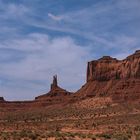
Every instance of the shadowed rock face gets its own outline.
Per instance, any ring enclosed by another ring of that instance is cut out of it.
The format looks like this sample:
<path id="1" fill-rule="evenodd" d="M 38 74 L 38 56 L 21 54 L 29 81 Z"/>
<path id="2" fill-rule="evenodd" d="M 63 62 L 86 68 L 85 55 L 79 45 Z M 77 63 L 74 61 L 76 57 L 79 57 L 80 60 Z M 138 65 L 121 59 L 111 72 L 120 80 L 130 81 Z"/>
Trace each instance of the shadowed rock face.
<path id="1" fill-rule="evenodd" d="M 136 78 L 140 78 L 140 51 L 136 51 L 134 54 L 121 61 L 116 59 L 109 56 L 105 56 L 102 58 L 98 60 L 93 60 L 95 61 L 88 62 L 87 71 L 87 82 L 96 80 L 99 81 L 106 81 L 116 79 L 123 79 Z"/>
<path id="2" fill-rule="evenodd" d="M 5 101 L 3 97 L 0 97 L 0 102 L 4 102 Z"/>
<path id="3" fill-rule="evenodd" d="M 51 85 L 51 90 L 53 90 L 58 87 L 57 82 L 57 75 L 56 75 L 54 76 L 53 77 L 53 83 Z"/>

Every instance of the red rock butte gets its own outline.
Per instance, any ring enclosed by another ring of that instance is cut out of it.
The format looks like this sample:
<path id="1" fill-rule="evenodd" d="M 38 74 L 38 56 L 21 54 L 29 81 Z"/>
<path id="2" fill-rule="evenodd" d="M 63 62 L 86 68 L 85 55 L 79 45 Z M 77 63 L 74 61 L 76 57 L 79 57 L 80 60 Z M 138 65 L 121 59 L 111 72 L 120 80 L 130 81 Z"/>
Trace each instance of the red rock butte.
<path id="1" fill-rule="evenodd" d="M 134 54 L 127 57 L 126 59 L 122 60 L 118 60 L 109 56 L 105 56 L 97 60 L 92 61 L 88 62 L 87 71 L 87 81 L 85 85 L 79 90 L 76 93 L 76 95 L 81 96 L 111 96 L 114 98 L 113 99 L 122 101 L 125 100 L 135 100 L 140 99 L 140 50 L 139 50 L 134 53 Z"/>

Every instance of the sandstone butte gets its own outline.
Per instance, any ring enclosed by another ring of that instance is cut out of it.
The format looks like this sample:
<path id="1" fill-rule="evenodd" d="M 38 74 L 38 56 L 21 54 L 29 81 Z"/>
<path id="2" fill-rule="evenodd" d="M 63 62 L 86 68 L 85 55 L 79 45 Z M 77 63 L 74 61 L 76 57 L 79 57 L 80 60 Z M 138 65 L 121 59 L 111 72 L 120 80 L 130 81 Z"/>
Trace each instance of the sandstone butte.
<path id="1" fill-rule="evenodd" d="M 53 78 L 53 82 L 51 85 L 50 91 L 47 93 L 43 95 L 36 97 L 35 100 L 31 101 L 13 102 L 5 101 L 3 97 L 0 97 L 0 106 L 19 106 L 17 107 L 25 106 L 29 107 L 44 106 L 56 104 L 66 104 L 80 100 L 92 97 L 111 97 L 114 101 L 121 102 L 125 101 L 132 102 L 130 101 L 140 102 L 140 50 L 137 50 L 135 53 L 127 57 L 126 59 L 122 60 L 118 60 L 109 56 L 104 56 L 100 59 L 88 62 L 87 69 L 87 80 L 86 82 L 77 92 L 73 93 L 69 92 L 66 90 L 58 86 L 57 78 L 56 74 Z"/>
<path id="2" fill-rule="evenodd" d="M 134 54 L 127 57 L 126 59 L 122 60 L 118 60 L 109 56 L 105 56 L 99 59 L 100 60 L 96 60 L 89 62 L 88 61 L 87 72 L 87 81 L 85 85 L 79 90 L 75 93 L 78 96 L 82 96 L 80 97 L 87 96 L 113 96 L 111 97 L 115 100 L 121 101 L 126 100 L 124 101 L 130 100 L 128 101 L 135 100 L 139 100 L 140 98 L 140 50 L 139 50 L 134 53 Z"/>

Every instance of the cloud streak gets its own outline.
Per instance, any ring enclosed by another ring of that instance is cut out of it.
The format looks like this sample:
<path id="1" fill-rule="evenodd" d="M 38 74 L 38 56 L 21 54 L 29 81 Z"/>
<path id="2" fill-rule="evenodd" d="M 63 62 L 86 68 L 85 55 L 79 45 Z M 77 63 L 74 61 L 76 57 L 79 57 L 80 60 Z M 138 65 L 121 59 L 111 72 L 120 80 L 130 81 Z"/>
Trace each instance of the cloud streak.
<path id="1" fill-rule="evenodd" d="M 48 17 L 49 17 L 54 20 L 56 21 L 60 21 L 64 18 L 61 16 L 57 16 L 51 13 L 48 13 Z"/>

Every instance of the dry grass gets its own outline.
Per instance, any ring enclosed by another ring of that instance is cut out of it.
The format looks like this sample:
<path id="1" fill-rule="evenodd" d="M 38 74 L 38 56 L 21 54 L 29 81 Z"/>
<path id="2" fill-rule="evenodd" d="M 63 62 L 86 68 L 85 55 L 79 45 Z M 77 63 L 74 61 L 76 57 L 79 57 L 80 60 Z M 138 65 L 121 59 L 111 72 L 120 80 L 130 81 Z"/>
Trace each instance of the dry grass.
<path id="1" fill-rule="evenodd" d="M 29 108 L 21 110 L 17 109 L 12 109 L 12 111 L 8 108 L 0 108 L 0 140 L 8 139 L 12 140 L 18 140 L 22 138 L 31 139 L 35 139 L 39 140 L 44 139 L 53 139 L 55 138 L 63 140 L 77 139 L 87 139 L 91 140 L 96 138 L 96 140 L 103 139 L 125 140 L 129 139 L 134 136 L 139 140 L 140 136 L 140 107 L 139 103 L 126 103 L 120 104 L 116 103 L 112 103 L 111 99 L 107 97 L 108 98 L 90 98 L 70 105 L 64 106 L 51 106 L 44 108 Z"/>

